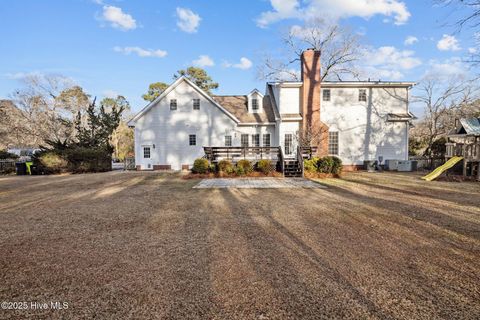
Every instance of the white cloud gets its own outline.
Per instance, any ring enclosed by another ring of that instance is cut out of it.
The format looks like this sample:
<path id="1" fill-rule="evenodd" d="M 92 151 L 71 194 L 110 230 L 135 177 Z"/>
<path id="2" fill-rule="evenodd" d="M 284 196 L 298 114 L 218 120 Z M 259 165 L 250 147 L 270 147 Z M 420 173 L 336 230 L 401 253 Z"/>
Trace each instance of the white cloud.
<path id="1" fill-rule="evenodd" d="M 189 33 L 195 33 L 199 30 L 198 29 L 201 19 L 201 17 L 190 9 L 177 7 L 176 10 L 178 20 L 177 21 L 177 26 L 183 31 Z"/>
<path id="2" fill-rule="evenodd" d="M 407 46 L 412 45 L 418 42 L 419 41 L 417 37 L 413 36 L 409 36 L 405 39 L 404 44 L 405 45 Z"/>
<path id="3" fill-rule="evenodd" d="M 200 55 L 198 59 L 193 61 L 192 62 L 193 65 L 199 67 L 210 67 L 215 65 L 214 61 L 207 55 Z"/>
<path id="4" fill-rule="evenodd" d="M 257 25 L 261 27 L 265 27 L 272 23 L 285 19 L 296 18 L 305 20 L 329 17 L 334 19 L 354 17 L 359 17 L 368 19 L 376 15 L 382 15 L 393 18 L 395 24 L 400 25 L 406 23 L 411 15 L 403 1 L 395 0 L 314 0 L 306 1 L 307 4 L 302 7 L 299 0 L 270 0 L 273 10 L 271 11 L 263 12 L 257 20 Z"/>
<path id="5" fill-rule="evenodd" d="M 478 52 L 477 48 L 470 47 L 469 49 L 468 47 L 468 52 L 471 54 L 476 54 Z"/>
<path id="6" fill-rule="evenodd" d="M 29 77 L 33 76 L 37 76 L 41 77 L 45 75 L 44 74 L 40 72 L 36 71 L 27 73 L 22 72 L 12 73 L 8 73 L 4 74 L 5 76 L 6 77 L 13 80 L 22 80 Z"/>
<path id="7" fill-rule="evenodd" d="M 419 66 L 423 63 L 419 58 L 415 57 L 415 52 L 410 50 L 399 50 L 394 47 L 388 46 L 384 46 L 384 47 L 364 49 L 363 56 L 364 74 L 371 78 L 375 78 L 391 80 L 401 80 L 404 76 L 403 72 L 407 71 Z"/>
<path id="8" fill-rule="evenodd" d="M 129 14 L 124 13 L 121 8 L 113 6 L 108 6 L 103 6 L 103 20 L 108 21 L 112 27 L 120 29 L 125 31 L 130 30 L 136 29 L 137 25 L 135 19 Z"/>
<path id="9" fill-rule="evenodd" d="M 430 61 L 428 70 L 424 73 L 424 78 L 429 79 L 436 79 L 446 81 L 456 78 L 464 78 L 468 76 L 468 66 L 465 65 L 461 58 L 455 57 L 443 61 L 433 60 Z"/>
<path id="10" fill-rule="evenodd" d="M 461 50 L 460 45 L 459 47 L 459 42 L 455 37 L 450 35 L 444 34 L 441 40 L 439 40 L 437 44 L 437 48 L 442 51 L 457 51 Z"/>
<path id="11" fill-rule="evenodd" d="M 230 67 L 246 70 L 251 68 L 253 64 L 252 61 L 245 57 L 241 57 L 240 60 L 240 62 L 236 64 L 232 64 L 227 62 L 224 63 L 224 67 Z"/>
<path id="12" fill-rule="evenodd" d="M 166 56 L 167 55 L 167 51 L 156 49 L 158 50 L 149 49 L 145 49 L 138 47 L 121 47 L 117 46 L 112 49 L 116 52 L 119 52 L 125 54 L 125 55 L 129 55 L 133 53 L 138 55 L 140 57 L 151 57 L 162 58 Z"/>

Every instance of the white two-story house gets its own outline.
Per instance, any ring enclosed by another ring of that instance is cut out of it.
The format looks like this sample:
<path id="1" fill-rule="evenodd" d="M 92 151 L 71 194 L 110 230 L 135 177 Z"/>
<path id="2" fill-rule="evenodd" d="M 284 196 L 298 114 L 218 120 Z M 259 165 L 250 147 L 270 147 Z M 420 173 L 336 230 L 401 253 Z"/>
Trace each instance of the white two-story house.
<path id="1" fill-rule="evenodd" d="M 334 155 L 340 157 L 347 168 L 356 168 L 363 165 L 365 160 L 377 160 L 380 156 L 384 159 L 403 160 L 408 159 L 408 130 L 412 116 L 409 110 L 409 89 L 415 84 L 410 82 L 337 82 L 321 81 L 319 52 L 307 49 L 302 56 L 302 81 L 267 83 L 264 93 L 256 89 L 245 95 L 227 96 L 209 95 L 185 77 L 179 78 L 156 99 L 139 112 L 128 124 L 135 129 L 135 159 L 138 170 L 174 169 L 179 170 L 191 167 L 195 159 L 205 155 L 205 147 L 230 148 L 234 150 L 253 147 L 278 148 L 285 160 L 297 157 L 297 145 L 308 139 L 319 155 Z M 310 139 L 301 138 L 310 132 Z"/>

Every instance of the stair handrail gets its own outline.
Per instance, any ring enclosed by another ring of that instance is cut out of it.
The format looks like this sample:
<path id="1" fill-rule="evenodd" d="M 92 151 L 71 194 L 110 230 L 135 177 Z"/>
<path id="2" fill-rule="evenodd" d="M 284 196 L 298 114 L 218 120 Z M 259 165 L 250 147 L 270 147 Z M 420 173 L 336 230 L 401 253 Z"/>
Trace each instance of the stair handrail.
<path id="1" fill-rule="evenodd" d="M 281 146 L 278 147 L 279 151 L 279 154 L 280 166 L 283 178 L 284 176 L 285 178 L 284 162 L 284 158 L 283 151 Z"/>
<path id="2" fill-rule="evenodd" d="M 297 160 L 299 163 L 300 169 L 301 167 L 302 179 L 304 176 L 304 166 L 303 157 L 300 145 L 297 145 Z"/>

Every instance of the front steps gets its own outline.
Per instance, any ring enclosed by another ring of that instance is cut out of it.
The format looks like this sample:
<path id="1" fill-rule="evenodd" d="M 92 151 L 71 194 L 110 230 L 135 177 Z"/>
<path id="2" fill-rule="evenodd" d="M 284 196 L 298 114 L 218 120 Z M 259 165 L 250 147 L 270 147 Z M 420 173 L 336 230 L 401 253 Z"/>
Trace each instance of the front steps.
<path id="1" fill-rule="evenodd" d="M 291 159 L 293 160 L 285 160 L 284 163 L 284 176 L 287 177 L 303 177 L 303 173 L 302 168 L 298 160 L 297 160 Z"/>

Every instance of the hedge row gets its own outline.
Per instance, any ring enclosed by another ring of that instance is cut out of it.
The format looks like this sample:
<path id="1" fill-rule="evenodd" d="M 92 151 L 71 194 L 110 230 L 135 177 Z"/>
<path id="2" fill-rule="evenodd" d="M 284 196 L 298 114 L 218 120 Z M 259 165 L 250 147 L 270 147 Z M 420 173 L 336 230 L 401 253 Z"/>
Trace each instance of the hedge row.
<path id="1" fill-rule="evenodd" d="M 234 174 L 238 176 L 241 176 L 252 173 L 253 171 L 257 171 L 261 172 L 266 175 L 268 175 L 275 171 L 275 167 L 271 161 L 265 159 L 259 160 L 254 167 L 251 161 L 244 159 L 240 160 L 234 165 L 231 161 L 227 160 L 221 160 L 216 166 L 209 163 L 207 159 L 200 158 L 195 160 L 192 170 L 193 173 L 198 173 L 202 174 L 210 172 L 213 173 L 217 173 Z"/>

